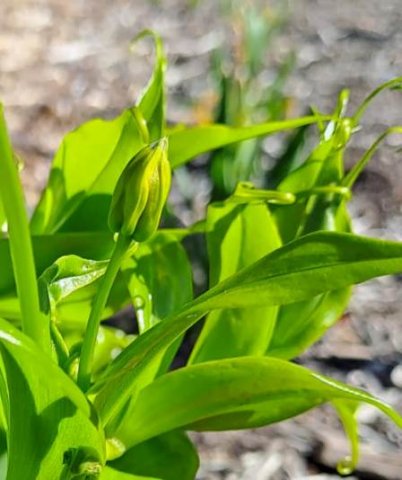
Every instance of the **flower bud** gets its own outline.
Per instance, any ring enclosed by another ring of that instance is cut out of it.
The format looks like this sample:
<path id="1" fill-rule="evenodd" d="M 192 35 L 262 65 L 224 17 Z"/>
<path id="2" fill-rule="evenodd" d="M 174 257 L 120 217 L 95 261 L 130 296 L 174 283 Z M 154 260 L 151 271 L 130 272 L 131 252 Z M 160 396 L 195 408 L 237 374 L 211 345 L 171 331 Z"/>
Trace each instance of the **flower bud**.
<path id="1" fill-rule="evenodd" d="M 171 171 L 169 162 L 167 158 L 167 151 L 168 143 L 166 137 L 141 149 L 129 162 L 120 176 L 113 194 L 109 215 L 109 226 L 113 232 L 117 232 L 138 242 L 142 242 L 149 238 L 158 228 L 163 208 L 169 192 L 171 181 Z"/>

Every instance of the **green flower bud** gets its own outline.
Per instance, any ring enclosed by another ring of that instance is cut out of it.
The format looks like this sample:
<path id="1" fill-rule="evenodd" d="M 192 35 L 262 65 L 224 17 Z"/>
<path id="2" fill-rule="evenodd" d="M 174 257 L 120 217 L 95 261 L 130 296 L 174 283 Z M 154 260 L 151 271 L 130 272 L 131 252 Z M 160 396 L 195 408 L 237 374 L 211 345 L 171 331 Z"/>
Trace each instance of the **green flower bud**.
<path id="1" fill-rule="evenodd" d="M 163 208 L 170 190 L 171 178 L 171 168 L 167 156 L 168 143 L 166 137 L 141 149 L 130 161 L 123 171 L 117 183 L 112 199 L 109 215 L 109 226 L 113 232 L 117 232 L 138 242 L 142 242 L 149 238 L 158 228 Z"/>

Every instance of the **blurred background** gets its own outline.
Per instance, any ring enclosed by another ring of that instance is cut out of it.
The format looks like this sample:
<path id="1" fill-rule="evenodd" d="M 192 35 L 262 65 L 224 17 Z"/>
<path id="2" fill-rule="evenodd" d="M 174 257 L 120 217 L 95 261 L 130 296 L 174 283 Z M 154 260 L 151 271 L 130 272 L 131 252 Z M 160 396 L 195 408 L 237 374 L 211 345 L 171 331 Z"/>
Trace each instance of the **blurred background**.
<path id="1" fill-rule="evenodd" d="M 109 118 L 133 102 L 150 75 L 153 59 L 152 44 L 140 41 L 130 53 L 129 42 L 143 28 L 153 28 L 164 40 L 169 62 L 167 77 L 169 121 L 189 123 L 224 121 L 233 124 L 280 119 L 305 114 L 312 105 L 327 113 L 335 107 L 338 93 L 343 88 L 351 89 L 351 111 L 380 83 L 402 74 L 402 3 L 398 0 L 300 0 L 296 1 L 222 0 L 69 0 L 0 0 L 0 99 L 4 103 L 10 131 L 15 148 L 24 161 L 23 179 L 29 206 L 34 205 L 46 180 L 51 159 L 63 135 L 83 121 L 98 116 Z M 276 426 L 249 432 L 196 435 L 202 459 L 198 480 L 340 479 L 333 467 L 348 451 L 348 446 L 335 415 L 330 409 L 321 409 Z M 299 360 L 307 366 L 369 390 L 402 411 L 402 277 L 389 277 L 358 287 L 347 314 L 325 338 Z M 402 138 L 389 137 L 358 182 L 351 208 L 358 233 L 402 241 L 402 170 L 401 153 L 396 152 Z M 350 479 L 402 479 L 402 435 L 380 415 L 368 408 L 360 410 L 362 445 L 360 468 Z M 184 170 L 177 173 L 177 189 L 181 192 L 174 208 L 184 224 L 201 217 L 206 199 L 218 198 L 231 189 L 230 178 L 212 188 L 200 169 L 191 172 Z M 384 92 L 363 117 L 363 132 L 353 140 L 348 159 L 351 165 L 387 126 L 402 124 L 402 95 L 397 92 Z M 283 135 L 264 140 L 261 145 L 264 155 L 260 174 L 264 175 L 283 149 Z"/>

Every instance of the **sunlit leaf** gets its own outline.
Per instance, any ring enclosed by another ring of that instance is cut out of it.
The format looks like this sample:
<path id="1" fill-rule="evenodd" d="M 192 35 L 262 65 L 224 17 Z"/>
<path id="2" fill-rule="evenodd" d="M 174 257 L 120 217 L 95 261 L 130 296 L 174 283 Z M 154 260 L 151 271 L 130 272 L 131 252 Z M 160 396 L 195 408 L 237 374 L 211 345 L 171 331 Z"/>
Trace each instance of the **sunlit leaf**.
<path id="1" fill-rule="evenodd" d="M 122 442 L 132 445 L 169 431 L 178 429 L 206 431 L 227 430 L 260 427 L 292 417 L 326 402 L 336 401 L 338 405 L 346 405 L 342 402 L 355 403 L 363 402 L 374 406 L 390 417 L 398 426 L 402 426 L 402 417 L 389 406 L 369 394 L 308 370 L 292 363 L 267 357 L 244 357 L 209 362 L 180 369 L 161 377 L 141 391 L 137 399 L 135 413 L 130 417 L 129 425 L 124 423 L 116 434 Z"/>
<path id="2" fill-rule="evenodd" d="M 131 396 L 138 382 L 146 376 L 146 372 L 153 369 L 163 351 L 177 338 L 200 319 L 204 314 L 214 309 L 235 308 L 292 303 L 326 292 L 342 288 L 378 276 L 402 272 L 402 244 L 346 234 L 327 232 L 308 235 L 277 250 L 220 283 L 188 305 L 179 313 L 160 323 L 141 336 L 116 358 L 91 391 L 97 392 L 95 403 L 103 422 L 107 423 L 116 415 Z"/>
<path id="3" fill-rule="evenodd" d="M 128 109 L 123 111 L 119 117 L 109 121 L 97 119 L 85 123 L 65 137 L 54 159 L 47 187 L 43 192 L 41 198 L 32 218 L 31 227 L 33 234 L 53 233 L 62 229 L 66 231 L 74 231 L 107 230 L 107 218 L 103 215 L 99 215 L 99 211 L 106 211 L 110 203 L 110 197 L 119 176 L 127 163 L 142 146 L 137 123 L 132 111 Z"/>
<path id="4" fill-rule="evenodd" d="M 280 246 L 280 238 L 267 206 L 263 204 L 238 205 L 231 203 L 211 205 L 208 210 L 207 221 L 207 240 L 210 270 L 210 282 L 212 286 L 258 260 L 263 256 Z M 269 306 L 245 309 L 227 310 L 216 311 L 209 314 L 198 339 L 193 349 L 190 361 L 194 363 L 214 359 L 250 355 L 264 354 L 270 339 L 275 323 L 278 308 Z"/>
<path id="5" fill-rule="evenodd" d="M 103 436 L 97 425 L 96 417 L 85 397 L 72 380 L 61 371 L 52 360 L 44 355 L 33 342 L 3 320 L 0 320 L 0 349 L 3 362 L 2 373 L 6 379 L 9 401 L 1 399 L 9 404 L 8 419 L 8 466 L 7 479 L 14 480 L 25 478 L 61 478 L 69 471 L 86 463 L 94 470 L 100 470 L 104 461 L 104 443 Z M 80 459 L 79 466 L 73 462 L 76 458 Z"/>
<path id="6" fill-rule="evenodd" d="M 169 133 L 169 156 L 173 169 L 185 163 L 192 158 L 202 153 L 234 143 L 261 136 L 268 135 L 291 129 L 297 128 L 306 125 L 312 124 L 317 122 L 317 117 L 313 116 L 309 116 L 290 120 L 273 122 L 257 125 L 241 127 L 230 127 L 223 125 L 202 125 L 197 127 L 179 128 Z"/>

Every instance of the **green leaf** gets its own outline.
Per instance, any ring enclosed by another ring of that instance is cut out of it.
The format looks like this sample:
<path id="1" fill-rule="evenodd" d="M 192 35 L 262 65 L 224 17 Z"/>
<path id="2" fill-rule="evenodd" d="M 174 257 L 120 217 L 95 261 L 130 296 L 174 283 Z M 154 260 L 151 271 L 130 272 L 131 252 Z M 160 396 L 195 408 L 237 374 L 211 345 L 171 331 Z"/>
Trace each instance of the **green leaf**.
<path id="1" fill-rule="evenodd" d="M 237 145 L 236 144 L 225 147 L 214 152 L 210 160 L 211 166 L 211 177 L 213 184 L 213 191 L 212 196 L 213 200 L 221 200 L 227 198 L 227 196 L 233 193 L 238 182 L 249 180 L 256 169 L 256 165 L 259 160 L 259 143 L 257 139 L 251 139 L 243 142 Z"/>
<path id="2" fill-rule="evenodd" d="M 339 406 L 345 401 L 354 403 L 363 402 L 375 406 L 391 418 L 402 429 L 402 417 L 389 406 L 369 394 L 308 370 L 302 367 L 282 360 L 265 357 L 243 357 L 243 358 L 219 360 L 182 368 L 161 377 L 141 391 L 137 399 L 135 412 L 129 420 L 129 429 L 125 423 L 116 434 L 121 441 L 132 445 L 166 432 L 180 428 L 185 430 L 212 431 L 253 428 L 271 424 L 297 415 L 326 402 L 336 401 Z"/>
<path id="3" fill-rule="evenodd" d="M 142 146 L 137 121 L 132 111 L 128 109 L 123 111 L 119 117 L 109 121 L 97 119 L 89 121 L 67 135 L 64 139 L 54 159 L 48 183 L 34 212 L 31 223 L 32 234 L 54 233 L 59 230 L 74 231 L 107 230 L 107 217 L 98 213 L 107 210 L 110 203 L 110 197 L 119 176 L 127 163 Z"/>
<path id="4" fill-rule="evenodd" d="M 134 255 L 123 264 L 123 273 L 126 277 L 127 284 L 136 314 L 140 335 L 160 321 L 179 309 L 193 298 L 192 285 L 192 270 L 186 252 L 175 236 L 170 233 L 160 232 L 148 242 L 140 247 Z M 169 367 L 181 343 L 181 337 L 167 349 L 155 374 L 164 373 Z"/>
<path id="5" fill-rule="evenodd" d="M 125 334 L 124 331 L 117 328 L 105 326 L 100 326 L 98 333 L 94 356 L 92 372 L 95 379 L 105 369 L 115 356 L 125 348 L 135 339 L 135 336 L 130 334 Z M 81 336 L 76 340 L 81 341 L 82 337 Z"/>
<path id="6" fill-rule="evenodd" d="M 136 314 L 140 333 L 142 333 L 167 316 L 176 311 L 185 303 L 192 299 L 192 271 L 185 250 L 173 234 L 160 232 L 145 243 L 129 258 L 123 262 L 122 269 Z"/>
<path id="7" fill-rule="evenodd" d="M 129 474 L 130 473 L 125 473 L 118 470 L 116 470 L 108 466 L 106 466 L 103 470 L 101 475 L 100 480 L 161 480 L 163 479 L 152 477 L 152 478 L 147 476 L 147 477 Z"/>
<path id="8" fill-rule="evenodd" d="M 293 358 L 302 352 L 316 341 L 341 317 L 347 306 L 351 295 L 351 288 L 345 288 L 330 292 L 293 304 L 284 305 L 280 307 L 274 332 L 269 346 L 267 350 L 268 355 L 286 358 Z M 325 195 L 315 201 L 313 209 L 304 225 L 303 233 L 316 230 L 346 232 L 350 231 L 350 219 L 346 209 L 345 200 L 332 195 Z"/>
<path id="9" fill-rule="evenodd" d="M 88 260 L 75 255 L 62 256 L 43 272 L 38 281 L 42 311 L 50 316 L 52 336 L 60 366 L 67 370 L 71 361 L 66 339 L 62 335 L 60 330 L 64 330 L 64 335 L 69 323 L 60 318 L 59 303 L 67 300 L 72 294 L 89 286 L 102 277 L 105 273 L 108 261 L 104 260 L 100 261 Z M 94 373 L 101 370 L 112 359 L 111 352 L 115 349 L 122 349 L 128 344 L 122 331 L 116 331 L 117 335 L 110 334 L 108 330 L 102 329 L 98 333 L 96 359 L 94 369 Z M 87 322 L 92 304 L 92 296 L 86 303 L 82 302 L 76 316 L 75 321 L 76 327 L 80 319 L 82 323 L 70 333 L 69 338 L 73 337 L 76 343 L 80 343 L 82 339 L 81 334 Z M 113 292 L 116 297 L 116 285 Z M 96 290 L 92 287 L 94 295 Z M 114 297 L 111 301 L 115 301 Z"/>
<path id="10" fill-rule="evenodd" d="M 4 233 L 4 229 L 6 225 L 6 218 L 2 202 L 1 198 L 1 194 L 0 196 L 0 238 L 2 237 Z"/>
<path id="11" fill-rule="evenodd" d="M 109 463 L 109 466 L 118 471 L 139 475 L 143 475 L 155 477 L 162 480 L 194 480 L 199 464 L 197 452 L 193 445 L 186 435 L 182 432 L 168 432 L 166 434 L 150 439 L 131 448 L 121 457 L 116 460 Z"/>
<path id="12" fill-rule="evenodd" d="M 169 137 L 169 157 L 173 168 L 177 168 L 199 154 L 234 143 L 253 138 L 268 135 L 318 122 L 317 116 L 309 116 L 290 120 L 271 122 L 259 125 L 240 127 L 230 127 L 218 124 L 212 125 L 203 125 L 195 127 L 183 128 L 178 128 L 170 132 Z"/>
<path id="13" fill-rule="evenodd" d="M 402 271 L 402 243 L 379 240 L 347 234 L 328 232 L 322 232 L 306 236 L 272 252 L 257 262 L 225 280 L 183 308 L 183 310 L 157 325 L 138 338 L 114 360 L 92 389 L 92 393 L 96 394 L 95 403 L 100 416 L 104 424 L 108 423 L 122 408 L 133 393 L 138 381 L 141 386 L 144 376 L 155 367 L 155 363 L 166 348 L 210 310 L 226 308 L 241 308 L 268 305 L 279 305 L 309 299 L 318 294 L 346 287 L 382 275 L 398 273 Z"/>
<path id="14" fill-rule="evenodd" d="M 293 171 L 302 163 L 302 155 L 306 146 L 307 134 L 309 130 L 309 126 L 307 125 L 300 128 L 295 132 L 292 135 L 288 141 L 284 150 L 276 162 L 274 167 L 266 174 L 265 181 L 265 185 L 270 188 L 277 188 L 280 183 Z"/>
<path id="15" fill-rule="evenodd" d="M 39 276 L 59 258 L 68 253 L 97 260 L 104 260 L 109 258 L 111 250 L 113 247 L 113 239 L 111 233 L 96 233 L 90 234 L 79 233 L 75 234 L 63 234 L 36 236 L 32 237 L 36 271 Z M 16 295 L 8 240 L 3 238 L 0 242 L 0 263 L 2 266 L 2 274 L 0 277 L 0 315 L 9 319 L 19 320 L 20 316 L 19 307 Z M 79 305 L 76 305 L 75 312 L 70 312 L 70 319 L 74 319 L 77 314 L 81 317 Z M 77 296 L 71 295 L 67 301 L 77 303 Z M 60 318 L 67 318 L 68 316 L 60 314 Z M 79 297 L 78 304 L 82 299 L 82 293 Z M 87 302 L 89 297 L 85 297 Z"/>
<path id="16" fill-rule="evenodd" d="M 396 273 L 402 270 L 402 243 L 379 240 L 345 233 L 327 232 L 319 232 L 307 235 L 276 250 L 262 259 L 219 284 L 197 299 L 193 305 L 193 311 L 199 308 L 205 310 L 223 308 L 238 308 L 246 306 L 268 304 L 286 304 L 313 297 L 318 294 L 355 284 L 377 276 Z"/>
<path id="17" fill-rule="evenodd" d="M 286 242 L 292 239 L 319 230 L 345 232 L 351 231 L 350 218 L 346 208 L 345 194 L 336 193 L 335 186 L 340 184 L 343 173 L 343 152 L 350 135 L 347 121 L 339 123 L 336 127 L 330 124 L 323 134 L 321 142 L 308 158 L 305 163 L 285 178 L 280 187 L 295 194 L 311 191 L 307 196 L 288 208 L 279 206 L 274 209 L 274 215 L 281 232 L 282 239 Z M 342 289 L 291 305 L 285 305 L 280 308 L 276 327 L 272 337 L 272 344 L 268 349 L 268 354 L 289 358 L 296 356 L 322 336 L 328 328 L 334 324 L 345 310 L 350 297 L 350 289 Z M 343 110 L 343 97 L 341 94 L 338 110 L 338 116 Z"/>
<path id="18" fill-rule="evenodd" d="M 151 36 L 155 44 L 155 53 L 156 57 L 152 76 L 147 86 L 138 99 L 137 104 L 143 115 L 144 119 L 147 123 L 147 127 L 150 135 L 149 140 L 154 141 L 159 139 L 164 136 L 166 103 L 165 96 L 165 82 L 164 78 L 167 60 L 166 59 L 161 38 L 154 32 L 150 30 L 144 30 L 134 38 L 133 43 L 147 36 Z"/>
<path id="19" fill-rule="evenodd" d="M 173 234 L 160 232 L 148 242 L 142 244 L 132 257 L 125 260 L 122 267 L 124 276 L 131 296 L 133 306 L 135 310 L 140 334 L 144 333 L 170 314 L 182 307 L 184 303 L 192 300 L 192 272 L 187 256 L 182 246 Z M 177 338 L 175 342 L 167 346 L 147 374 L 142 377 L 142 383 L 146 384 L 150 382 L 158 375 L 162 374 L 168 369 L 181 342 L 181 338 Z M 125 408 L 126 414 L 130 415 L 132 404 L 127 404 Z"/>
<path id="20" fill-rule="evenodd" d="M 343 176 L 344 168 L 343 154 L 352 132 L 350 119 L 343 117 L 348 99 L 348 91 L 343 91 L 339 96 L 338 103 L 333 116 L 334 120 L 329 123 L 321 135 L 319 144 L 315 147 L 303 164 L 286 176 L 278 186 L 278 190 L 295 194 L 308 193 L 305 197 L 300 198 L 296 204 L 284 207 L 279 206 L 273 211 L 283 242 L 286 243 L 303 234 L 320 229 L 327 229 L 322 223 L 329 203 L 335 206 L 339 205 L 339 199 L 332 195 L 330 203 L 325 196 L 323 201 L 320 195 L 314 195 L 314 188 L 330 185 L 339 185 Z M 312 224 L 306 226 L 306 222 Z"/>
<path id="21" fill-rule="evenodd" d="M 59 258 L 49 267 L 42 273 L 38 280 L 40 290 L 42 311 L 46 313 L 51 312 L 54 320 L 56 320 L 56 308 L 57 304 L 77 290 L 82 288 L 94 282 L 104 274 L 108 262 L 106 260 L 100 261 L 90 260 L 82 258 L 76 255 L 68 255 Z"/>
<path id="22" fill-rule="evenodd" d="M 339 320 L 345 310 L 350 299 L 351 293 L 351 288 L 342 288 L 317 296 L 310 300 L 298 302 L 282 306 L 279 310 L 274 332 L 270 343 L 267 349 L 267 355 L 289 359 L 294 358 L 304 351 L 311 345 L 320 339 L 325 332 Z"/>
<path id="23" fill-rule="evenodd" d="M 93 300 L 102 278 L 99 279 L 82 288 L 78 289 L 72 293 L 57 306 L 57 316 L 58 322 L 63 330 L 68 329 L 76 329 L 81 332 L 85 327 L 85 324 L 89 317 L 89 313 L 92 307 Z M 116 313 L 128 306 L 130 302 L 126 284 L 121 274 L 118 274 L 112 288 L 106 305 L 102 315 L 102 320 L 105 320 Z"/>
<path id="24" fill-rule="evenodd" d="M 210 282 L 212 286 L 254 262 L 280 246 L 280 238 L 267 206 L 263 204 L 238 205 L 229 202 L 222 204 L 216 204 L 209 207 L 207 219 L 207 240 L 210 269 Z M 190 362 L 195 363 L 215 359 L 248 355 L 260 355 L 264 354 L 270 339 L 275 323 L 278 307 L 267 307 L 216 311 L 209 314 L 192 352 Z"/>
<path id="25" fill-rule="evenodd" d="M 48 357 L 41 353 L 36 345 L 21 333 L 0 318 L 0 350 L 3 363 L 2 372 L 7 382 L 8 398 L 2 400 L 9 406 L 8 417 L 8 468 L 7 479 L 14 480 L 25 478 L 69 478 L 74 469 L 83 468 L 84 462 L 89 462 L 93 468 L 100 469 L 104 461 L 104 445 L 103 434 L 96 425 L 97 421 L 92 410 L 85 397 L 75 384 Z M 80 459 L 79 465 L 72 459 Z"/>

